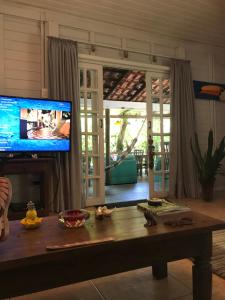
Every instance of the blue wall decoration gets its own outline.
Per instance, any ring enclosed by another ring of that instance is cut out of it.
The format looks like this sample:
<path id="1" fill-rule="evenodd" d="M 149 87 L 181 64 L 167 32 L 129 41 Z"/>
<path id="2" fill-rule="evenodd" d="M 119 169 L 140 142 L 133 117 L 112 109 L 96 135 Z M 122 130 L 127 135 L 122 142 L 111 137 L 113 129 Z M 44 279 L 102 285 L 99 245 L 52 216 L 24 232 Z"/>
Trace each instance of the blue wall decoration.
<path id="1" fill-rule="evenodd" d="M 199 99 L 203 99 L 216 100 L 225 101 L 225 84 L 221 84 L 205 82 L 201 81 L 193 81 L 194 90 L 195 98 Z"/>

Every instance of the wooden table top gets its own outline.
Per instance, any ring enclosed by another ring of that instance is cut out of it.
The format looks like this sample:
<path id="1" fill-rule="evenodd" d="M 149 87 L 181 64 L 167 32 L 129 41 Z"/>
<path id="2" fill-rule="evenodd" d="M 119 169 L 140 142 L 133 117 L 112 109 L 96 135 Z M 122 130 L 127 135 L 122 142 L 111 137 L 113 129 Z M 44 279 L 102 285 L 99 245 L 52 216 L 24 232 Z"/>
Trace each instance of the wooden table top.
<path id="1" fill-rule="evenodd" d="M 58 224 L 57 216 L 44 217 L 43 222 L 39 228 L 31 230 L 27 230 L 23 228 L 19 221 L 10 221 L 10 235 L 6 241 L 1 242 L 0 247 L 0 270 L 10 268 L 11 264 L 23 263 L 25 261 L 30 261 L 34 258 L 47 259 L 54 253 L 62 251 L 68 251 L 72 249 L 52 251 L 47 251 L 46 246 L 55 244 L 62 245 L 68 243 L 87 241 L 95 239 L 102 239 L 112 237 L 116 240 L 109 242 L 114 243 L 130 240 L 147 238 L 149 241 L 160 240 L 165 240 L 174 237 L 183 237 L 186 235 L 216 230 L 225 228 L 225 222 L 194 212 L 185 213 L 192 216 L 193 224 L 180 227 L 171 227 L 162 223 L 152 227 L 144 227 L 146 221 L 142 212 L 135 207 L 129 207 L 125 208 L 116 208 L 111 217 L 106 217 L 102 220 L 96 220 L 93 214 L 83 227 L 76 229 L 65 228 Z M 76 248 L 75 251 L 81 248 Z"/>

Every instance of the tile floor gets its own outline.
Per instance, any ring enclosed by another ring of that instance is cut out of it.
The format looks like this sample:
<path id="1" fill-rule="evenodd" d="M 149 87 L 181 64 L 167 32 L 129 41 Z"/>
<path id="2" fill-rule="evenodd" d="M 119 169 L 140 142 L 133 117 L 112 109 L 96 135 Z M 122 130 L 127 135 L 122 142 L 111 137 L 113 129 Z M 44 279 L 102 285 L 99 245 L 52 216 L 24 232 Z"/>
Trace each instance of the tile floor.
<path id="1" fill-rule="evenodd" d="M 130 184 L 114 185 L 105 186 L 105 194 L 106 204 L 116 203 L 121 202 L 134 201 L 148 199 L 149 197 L 149 188 L 148 177 L 146 176 L 140 177 L 139 175 L 138 180 L 138 182 L 134 184 Z"/>
<path id="2" fill-rule="evenodd" d="M 14 300 L 84 300 L 146 300 L 192 300 L 192 278 L 191 271 L 192 265 L 189 260 L 183 260 L 181 261 L 169 263 L 169 275 L 167 279 L 160 280 L 158 281 L 153 279 L 151 273 L 151 268 L 146 268 L 93 280 L 46 291 L 15 298 L 11 298 Z M 219 197 L 209 204 L 200 200 L 180 200 L 184 202 L 193 209 L 217 218 L 225 219 L 225 197 Z M 213 300 L 225 300 L 225 280 L 213 274 Z"/>

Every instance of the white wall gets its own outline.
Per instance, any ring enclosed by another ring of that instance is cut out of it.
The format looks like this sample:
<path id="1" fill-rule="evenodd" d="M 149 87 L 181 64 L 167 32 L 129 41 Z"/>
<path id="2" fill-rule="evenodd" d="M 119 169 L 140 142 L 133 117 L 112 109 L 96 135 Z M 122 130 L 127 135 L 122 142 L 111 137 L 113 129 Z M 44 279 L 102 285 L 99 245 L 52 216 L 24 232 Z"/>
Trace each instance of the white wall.
<path id="1" fill-rule="evenodd" d="M 16 4 L 8 4 L 7 1 L 0 0 L 0 94 L 40 97 L 46 84 L 46 78 L 44 70 L 46 70 L 46 61 L 44 57 L 46 40 L 46 35 L 57 36 L 80 41 L 79 48 L 80 53 L 87 53 L 94 55 L 115 58 L 124 58 L 122 50 L 128 50 L 129 55 L 128 60 L 138 61 L 148 63 L 152 62 L 152 57 L 149 53 L 170 57 L 191 59 L 193 79 L 198 80 L 209 81 L 221 83 L 225 83 L 225 49 L 203 44 L 179 40 L 171 39 L 162 35 L 151 35 L 146 32 L 115 25 L 53 12 L 48 10 L 39 9 Z M 209 129 L 213 127 L 216 137 L 216 142 L 224 135 L 225 121 L 224 115 L 225 107 L 225 103 L 221 103 L 213 101 L 200 100 L 196 100 L 195 104 L 196 108 L 196 112 L 197 130 L 200 136 L 201 147 L 205 148 Z M 92 52 L 90 46 L 81 43 L 97 44 L 96 51 Z M 167 64 L 168 61 L 158 57 L 158 63 Z M 222 182 L 216 187 L 223 190 L 224 183 Z"/>
<path id="2" fill-rule="evenodd" d="M 0 35 L 0 51 L 1 55 L 0 59 L 1 71 L 1 94 L 9 95 L 28 96 L 36 97 L 40 96 L 41 84 L 41 22 L 36 20 L 3 14 L 1 14 L 0 17 L 1 22 Z"/>

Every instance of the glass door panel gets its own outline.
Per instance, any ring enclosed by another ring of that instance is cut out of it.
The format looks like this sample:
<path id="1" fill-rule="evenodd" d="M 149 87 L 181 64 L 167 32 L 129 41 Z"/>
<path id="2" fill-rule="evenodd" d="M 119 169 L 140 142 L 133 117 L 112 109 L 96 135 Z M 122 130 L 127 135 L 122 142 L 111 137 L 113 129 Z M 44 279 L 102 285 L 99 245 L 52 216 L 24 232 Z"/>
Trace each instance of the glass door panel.
<path id="1" fill-rule="evenodd" d="M 170 98 L 164 98 L 163 101 L 163 114 L 166 115 L 170 115 L 170 109 L 171 107 L 170 102 Z"/>
<path id="2" fill-rule="evenodd" d="M 103 139 L 102 116 L 102 105 L 103 101 L 102 90 L 102 67 L 94 64 L 82 64 L 81 62 L 80 66 L 80 109 L 81 129 L 82 151 L 83 191 L 86 206 L 102 204 L 104 203 L 104 166 L 102 144 Z"/>
<path id="3" fill-rule="evenodd" d="M 162 183 L 163 178 L 162 173 L 155 173 L 154 176 L 154 191 L 159 192 L 157 193 L 162 192 L 163 188 L 163 181 Z"/>
<path id="4" fill-rule="evenodd" d="M 98 93 L 96 92 L 88 92 L 87 95 L 87 110 L 90 110 L 94 112 L 97 112 L 98 95 Z"/>
<path id="5" fill-rule="evenodd" d="M 154 155 L 153 160 L 152 168 L 149 173 L 150 187 L 150 197 L 164 197 L 168 194 L 169 188 L 169 168 L 170 164 L 169 160 L 170 146 L 171 122 L 171 106 L 170 83 L 169 76 L 166 74 L 154 74 L 147 71 L 146 78 L 147 104 L 148 118 L 148 122 L 149 126 L 148 131 L 149 141 L 152 141 L 153 146 L 152 151 Z"/>
<path id="6" fill-rule="evenodd" d="M 154 117 L 153 115 L 152 122 L 152 131 L 153 135 L 155 133 L 160 133 L 161 131 L 161 118 L 159 117 Z"/>
<path id="7" fill-rule="evenodd" d="M 165 117 L 167 118 L 163 118 L 163 133 L 168 134 L 170 133 L 170 121 L 171 121 L 170 117 Z"/>
<path id="8" fill-rule="evenodd" d="M 155 98 L 155 96 L 152 100 L 152 114 L 155 115 L 159 115 L 160 113 L 160 98 Z"/>
<path id="9" fill-rule="evenodd" d="M 152 135 L 154 136 L 152 136 L 153 142 L 153 144 L 155 148 L 154 149 L 155 152 L 161 152 L 161 136 Z"/>

